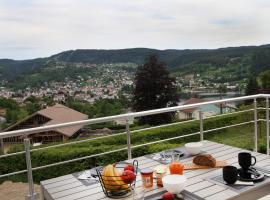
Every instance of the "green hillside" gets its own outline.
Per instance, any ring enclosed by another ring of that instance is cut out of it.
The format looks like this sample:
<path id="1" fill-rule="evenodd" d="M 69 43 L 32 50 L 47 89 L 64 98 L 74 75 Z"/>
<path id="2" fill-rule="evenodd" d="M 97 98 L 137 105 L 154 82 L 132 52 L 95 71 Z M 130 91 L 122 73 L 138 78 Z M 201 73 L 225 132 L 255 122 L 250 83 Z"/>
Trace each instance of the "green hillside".
<path id="1" fill-rule="evenodd" d="M 262 71 L 270 68 L 270 45 L 258 46 L 233 47 L 210 50 L 205 49 L 197 50 L 161 50 L 142 48 L 111 50 L 73 50 L 67 51 L 45 58 L 40 58 L 29 60 L 23 60 L 19 61 L 7 59 L 0 59 L 0 80 L 6 80 L 13 86 L 22 84 L 26 85 L 33 80 L 37 79 L 41 82 L 53 80 L 62 81 L 66 76 L 91 74 L 95 77 L 96 67 L 98 68 L 103 64 L 112 64 L 113 67 L 120 63 L 127 63 L 126 71 L 132 65 L 131 69 L 144 62 L 146 56 L 153 54 L 158 55 L 161 60 L 166 62 L 170 71 L 176 75 L 195 74 L 199 74 L 203 77 L 207 77 L 208 80 L 212 80 L 216 82 L 232 81 L 245 79 L 252 74 L 257 74 Z M 95 65 L 95 67 L 86 68 L 82 66 L 90 64 Z M 81 67 L 75 67 L 79 63 Z"/>

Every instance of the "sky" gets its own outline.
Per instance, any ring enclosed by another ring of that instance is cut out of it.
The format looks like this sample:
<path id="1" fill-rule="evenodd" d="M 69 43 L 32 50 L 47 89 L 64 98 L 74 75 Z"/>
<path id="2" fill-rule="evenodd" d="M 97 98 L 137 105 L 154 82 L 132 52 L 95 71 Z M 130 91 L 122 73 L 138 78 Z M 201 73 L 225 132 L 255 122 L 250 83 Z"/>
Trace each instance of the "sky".
<path id="1" fill-rule="evenodd" d="M 64 51 L 72 49 L 116 49 L 142 47 L 161 49 L 197 49 L 216 48 L 232 46 L 261 45 L 270 43 L 270 0 L 0 0 L 0 58 L 23 59 L 28 59 L 40 57 L 46 57 Z"/>

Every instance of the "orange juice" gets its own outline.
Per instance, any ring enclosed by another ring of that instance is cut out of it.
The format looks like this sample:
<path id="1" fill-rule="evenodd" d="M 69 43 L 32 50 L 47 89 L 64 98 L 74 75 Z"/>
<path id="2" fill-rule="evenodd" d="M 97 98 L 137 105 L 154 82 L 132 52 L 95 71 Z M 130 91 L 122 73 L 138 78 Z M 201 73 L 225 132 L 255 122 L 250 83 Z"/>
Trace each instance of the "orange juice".
<path id="1" fill-rule="evenodd" d="M 182 175 L 183 174 L 184 166 L 179 162 L 175 161 L 171 163 L 170 163 L 169 167 L 171 175 L 172 174 L 178 174 Z"/>
<path id="2" fill-rule="evenodd" d="M 171 162 L 169 166 L 170 172 L 172 174 L 178 174 L 182 175 L 183 174 L 184 166 L 185 165 L 183 165 L 179 162 L 180 158 L 180 154 L 176 153 L 174 153 L 173 155 L 172 153 L 172 158 Z"/>

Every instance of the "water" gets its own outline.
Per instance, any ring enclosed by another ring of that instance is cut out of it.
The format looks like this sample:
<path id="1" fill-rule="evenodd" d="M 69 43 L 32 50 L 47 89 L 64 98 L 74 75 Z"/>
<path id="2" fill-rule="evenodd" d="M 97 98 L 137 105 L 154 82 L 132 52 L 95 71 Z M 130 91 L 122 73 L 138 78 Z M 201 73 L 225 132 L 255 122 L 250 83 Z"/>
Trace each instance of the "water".
<path id="1" fill-rule="evenodd" d="M 204 100 L 207 101 L 219 100 L 220 98 L 220 94 L 215 92 L 195 92 L 193 93 L 186 93 L 182 95 L 180 93 L 180 100 L 179 105 L 183 105 L 185 102 L 187 100 L 191 98 L 199 98 Z M 236 97 L 244 96 L 244 93 L 234 92 L 229 92 L 222 94 L 222 99 L 224 99 Z M 230 102 L 231 105 L 236 106 L 242 103 L 243 102 L 238 101 L 236 102 Z M 181 96 L 184 96 L 182 99 Z"/>

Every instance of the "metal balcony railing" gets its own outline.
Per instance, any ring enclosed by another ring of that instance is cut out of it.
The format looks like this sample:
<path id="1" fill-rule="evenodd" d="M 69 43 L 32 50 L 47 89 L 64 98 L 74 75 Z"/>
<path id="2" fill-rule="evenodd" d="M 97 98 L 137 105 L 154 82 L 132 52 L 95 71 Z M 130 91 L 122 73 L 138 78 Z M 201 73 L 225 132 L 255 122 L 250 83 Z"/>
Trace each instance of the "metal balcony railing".
<path id="1" fill-rule="evenodd" d="M 1 155 L 0 158 L 8 157 L 21 154 L 25 154 L 25 157 L 27 169 L 6 174 L 1 174 L 0 178 L 18 174 L 27 173 L 29 188 L 29 195 L 25 198 L 28 200 L 33 200 L 37 199 L 37 195 L 34 190 L 34 185 L 32 171 L 38 170 L 50 167 L 64 164 L 104 155 L 126 150 L 128 154 L 128 159 L 132 159 L 132 149 L 148 145 L 155 144 L 177 139 L 198 135 L 200 136 L 200 140 L 204 140 L 204 133 L 216 131 L 228 128 L 254 123 L 254 132 L 253 136 L 254 146 L 254 151 L 257 152 L 258 148 L 258 122 L 262 121 L 266 123 L 266 135 L 267 154 L 269 155 L 270 152 L 269 147 L 269 102 L 270 94 L 258 94 L 256 95 L 246 96 L 226 99 L 211 101 L 200 103 L 158 109 L 124 114 L 99 118 L 85 120 L 66 123 L 19 130 L 0 133 L 0 145 L 3 144 L 3 139 L 16 136 L 21 136 L 25 137 L 24 142 L 25 151 Z M 162 125 L 153 127 L 130 131 L 129 121 L 139 117 L 182 110 L 190 108 L 195 108 L 203 105 L 216 104 L 249 100 L 254 100 L 254 108 L 231 113 L 221 114 L 223 115 L 227 115 L 254 111 L 254 120 L 249 121 L 216 128 L 208 130 L 204 130 L 204 119 L 213 118 L 217 116 L 213 116 L 206 118 L 203 117 L 203 112 L 199 110 L 199 132 L 192 133 L 150 142 L 136 145 L 132 145 L 131 134 L 132 133 L 179 124 L 179 125 L 193 121 L 198 121 L 196 119 L 185 121 Z M 110 135 L 76 141 L 38 148 L 34 149 L 30 149 L 30 141 L 26 136 L 33 134 L 57 129 L 58 128 L 69 127 L 77 125 L 88 125 L 112 121 L 120 119 L 126 121 L 126 132 Z M 43 150 L 80 143 L 88 141 L 98 140 L 97 139 L 114 137 L 121 135 L 126 135 L 127 141 L 127 147 L 119 149 L 72 159 L 64 161 L 41 166 L 35 167 L 31 167 L 31 152 Z M 257 99 L 265 99 L 266 108 L 257 108 Z M 265 110 L 266 119 L 258 119 L 258 110 Z"/>

